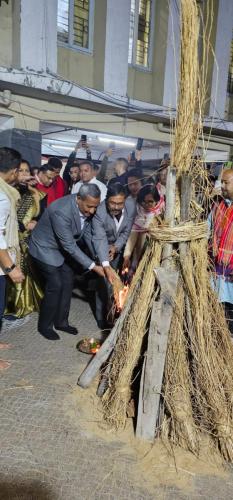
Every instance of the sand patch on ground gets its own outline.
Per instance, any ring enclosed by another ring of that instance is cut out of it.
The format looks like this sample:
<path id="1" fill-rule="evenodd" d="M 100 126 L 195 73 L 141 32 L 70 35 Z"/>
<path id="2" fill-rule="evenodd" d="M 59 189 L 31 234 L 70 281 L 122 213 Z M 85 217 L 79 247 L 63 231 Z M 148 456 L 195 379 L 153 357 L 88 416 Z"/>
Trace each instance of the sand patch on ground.
<path id="1" fill-rule="evenodd" d="M 106 427 L 102 420 L 101 401 L 96 395 L 97 381 L 88 389 L 83 389 L 77 386 L 66 398 L 64 402 L 64 409 L 65 413 L 81 430 L 87 438 L 91 438 L 96 437 L 110 443 L 110 442 L 119 443 L 119 448 L 117 454 L 117 461 L 122 463 L 124 457 L 131 457 L 130 470 L 130 475 L 133 482 L 145 488 L 150 492 L 154 492 L 155 487 L 167 486 L 168 487 L 175 487 L 183 491 L 189 491 L 193 489 L 195 479 L 199 476 L 217 476 L 220 478 L 228 478 L 229 474 L 222 464 L 220 456 L 212 449 L 208 448 L 208 443 L 203 443 L 203 448 L 199 458 L 190 453 L 179 448 L 168 449 L 159 439 L 153 445 L 135 438 L 132 419 L 128 419 L 127 424 L 124 430 L 116 432 Z"/>

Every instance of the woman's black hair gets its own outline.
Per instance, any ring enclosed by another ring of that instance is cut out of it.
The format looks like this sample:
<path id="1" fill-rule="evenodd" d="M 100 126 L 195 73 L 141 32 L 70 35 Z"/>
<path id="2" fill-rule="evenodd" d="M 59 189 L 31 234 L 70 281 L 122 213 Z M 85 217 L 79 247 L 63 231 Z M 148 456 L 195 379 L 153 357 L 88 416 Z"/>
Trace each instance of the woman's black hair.
<path id="1" fill-rule="evenodd" d="M 106 199 L 108 199 L 113 196 L 122 195 L 124 195 L 126 198 L 127 193 L 125 187 L 118 182 L 112 184 L 110 184 L 107 190 Z"/>
<path id="2" fill-rule="evenodd" d="M 31 176 L 32 174 L 32 169 L 31 165 L 29 161 L 25 159 L 22 159 L 20 163 L 21 164 L 22 163 L 26 163 L 29 169 L 30 173 Z"/>
<path id="3" fill-rule="evenodd" d="M 142 204 L 148 194 L 151 194 L 153 198 L 156 203 L 160 201 L 160 196 L 158 191 L 155 185 L 151 184 L 145 184 L 139 191 L 137 197 L 137 202 L 138 204 Z"/>

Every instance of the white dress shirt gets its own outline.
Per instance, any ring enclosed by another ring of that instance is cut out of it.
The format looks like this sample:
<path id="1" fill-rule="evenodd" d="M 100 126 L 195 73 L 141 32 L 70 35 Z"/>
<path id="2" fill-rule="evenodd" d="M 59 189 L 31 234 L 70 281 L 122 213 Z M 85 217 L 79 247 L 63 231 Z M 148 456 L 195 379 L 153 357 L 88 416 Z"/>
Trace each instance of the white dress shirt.
<path id="1" fill-rule="evenodd" d="M 80 181 L 75 184 L 72 188 L 71 194 L 77 194 L 80 188 L 83 184 L 89 184 L 89 183 L 97 185 L 99 187 L 101 194 L 101 203 L 106 197 L 107 189 L 104 183 L 103 183 L 96 179 L 96 177 L 94 177 L 87 183 L 83 183 L 83 181 Z"/>
<path id="2" fill-rule="evenodd" d="M 10 201 L 6 194 L 2 192 L 0 192 L 0 249 L 5 251 L 8 247 L 5 237 L 6 226 L 7 220 L 10 214 Z"/>
<path id="3" fill-rule="evenodd" d="M 5 235 L 7 221 L 10 214 L 10 201 L 6 194 L 0 191 L 0 249 L 3 250 L 7 250 L 8 246 Z M 16 256 L 14 252 L 8 252 L 13 262 L 15 262 L 16 258 Z M 0 264 L 0 276 L 2 276 L 5 274 L 2 269 Z"/>
<path id="4" fill-rule="evenodd" d="M 115 224 L 117 232 L 118 232 L 122 223 L 124 216 L 124 210 L 123 208 L 122 213 L 120 218 L 118 221 L 117 217 L 113 216 L 113 217 Z"/>
<path id="5" fill-rule="evenodd" d="M 81 226 L 81 230 L 83 230 L 86 218 L 88 218 L 78 209 L 79 210 L 80 222 Z M 89 266 L 88 270 L 89 268 L 90 272 L 95 266 L 95 262 L 91 262 L 93 263 Z"/>
<path id="6" fill-rule="evenodd" d="M 81 230 L 83 230 L 86 218 L 86 217 L 79 209 L 80 222 L 81 226 Z"/>

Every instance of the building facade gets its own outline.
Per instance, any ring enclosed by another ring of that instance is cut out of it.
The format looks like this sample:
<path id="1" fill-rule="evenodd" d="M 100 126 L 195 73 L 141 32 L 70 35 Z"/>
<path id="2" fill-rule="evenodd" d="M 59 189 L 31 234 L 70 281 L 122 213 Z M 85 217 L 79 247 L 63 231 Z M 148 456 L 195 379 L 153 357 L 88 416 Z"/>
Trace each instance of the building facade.
<path id="1" fill-rule="evenodd" d="M 67 127 L 131 137 L 138 137 L 167 143 L 170 139 L 169 121 L 175 115 L 179 72 L 179 0 L 146 0 L 0 0 L 0 125 L 2 132 L 17 129 L 40 133 L 42 123 L 58 124 Z M 208 144 L 211 149 L 225 152 L 229 157 L 232 153 L 233 139 L 233 57 L 232 52 L 233 0 L 213 0 L 214 13 L 211 40 L 214 51 L 209 53 L 208 66 L 208 100 L 206 110 L 206 125 L 212 127 L 212 136 Z M 205 18 L 207 2 L 203 1 L 198 2 Z"/>

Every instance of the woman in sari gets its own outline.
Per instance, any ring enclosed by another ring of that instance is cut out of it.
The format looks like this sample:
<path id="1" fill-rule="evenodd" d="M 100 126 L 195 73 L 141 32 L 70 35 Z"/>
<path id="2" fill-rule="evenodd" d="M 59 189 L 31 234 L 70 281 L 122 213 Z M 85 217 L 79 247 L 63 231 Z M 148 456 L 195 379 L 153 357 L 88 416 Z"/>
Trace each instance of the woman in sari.
<path id="1" fill-rule="evenodd" d="M 15 319 L 24 317 L 34 311 L 38 311 L 42 293 L 36 276 L 31 265 L 28 253 L 28 243 L 31 232 L 34 228 L 45 207 L 46 194 L 40 192 L 30 184 L 34 183 L 30 170 L 30 166 L 27 161 L 22 160 L 18 171 L 16 188 L 20 194 L 20 198 L 18 202 L 17 215 L 19 230 L 20 265 L 25 277 L 24 283 L 16 284 L 9 282 L 7 290 L 5 318 Z"/>
<path id="2" fill-rule="evenodd" d="M 146 237 L 148 233 L 148 229 L 152 221 L 159 223 L 159 219 L 164 214 L 165 206 L 164 197 L 160 195 L 156 187 L 152 184 L 147 184 L 140 189 L 137 196 L 137 212 L 131 232 L 125 247 L 123 269 L 128 269 L 131 275 L 135 271 L 144 249 L 146 241 Z"/>

